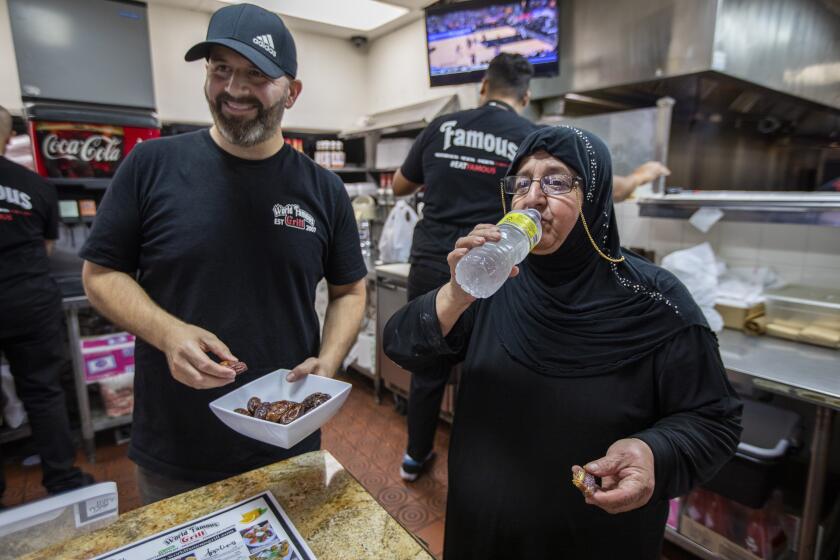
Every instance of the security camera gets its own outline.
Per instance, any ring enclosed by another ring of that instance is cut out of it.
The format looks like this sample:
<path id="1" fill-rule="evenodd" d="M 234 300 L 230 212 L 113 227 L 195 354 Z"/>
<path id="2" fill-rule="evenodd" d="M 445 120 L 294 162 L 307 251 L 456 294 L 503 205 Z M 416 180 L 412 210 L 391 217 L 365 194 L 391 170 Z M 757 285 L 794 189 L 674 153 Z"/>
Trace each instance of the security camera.
<path id="1" fill-rule="evenodd" d="M 367 46 L 368 40 L 366 37 L 357 35 L 351 37 L 350 40 L 351 42 L 356 48 L 361 49 Z"/>

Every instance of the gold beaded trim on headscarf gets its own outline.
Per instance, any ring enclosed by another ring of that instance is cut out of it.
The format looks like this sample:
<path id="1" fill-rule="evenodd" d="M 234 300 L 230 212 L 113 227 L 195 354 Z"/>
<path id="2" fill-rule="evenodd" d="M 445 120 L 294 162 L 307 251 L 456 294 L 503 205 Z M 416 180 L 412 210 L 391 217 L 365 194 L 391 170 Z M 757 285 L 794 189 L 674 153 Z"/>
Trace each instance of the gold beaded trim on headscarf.
<path id="1" fill-rule="evenodd" d="M 500 190 L 503 213 L 503 217 L 507 214 L 506 205 L 506 201 L 503 184 L 500 181 Z"/>
<path id="2" fill-rule="evenodd" d="M 579 213 L 585 233 L 596 252 L 603 258 L 609 262 L 614 263 L 619 263 L 624 261 L 626 257 L 622 256 L 619 258 L 613 258 L 607 255 L 599 248 L 590 232 L 582 210 L 582 203 L 580 197 L 576 196 L 579 208 Z M 506 200 L 504 190 L 502 184 L 500 184 L 500 192 L 503 211 L 503 216 L 507 214 L 506 205 Z"/>
<path id="3" fill-rule="evenodd" d="M 579 213 L 585 232 L 596 252 L 603 258 L 609 262 L 614 263 L 619 263 L 624 261 L 626 257 L 622 256 L 619 258 L 613 258 L 605 254 L 598 246 L 594 240 L 590 232 L 582 210 L 582 203 L 580 197 L 577 197 L 579 209 Z"/>

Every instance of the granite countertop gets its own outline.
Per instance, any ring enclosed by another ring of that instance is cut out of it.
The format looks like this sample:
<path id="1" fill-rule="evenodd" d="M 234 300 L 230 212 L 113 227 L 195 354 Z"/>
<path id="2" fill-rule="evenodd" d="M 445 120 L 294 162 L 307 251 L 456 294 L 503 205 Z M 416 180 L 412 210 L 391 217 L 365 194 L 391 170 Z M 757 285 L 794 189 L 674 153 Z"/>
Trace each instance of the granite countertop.
<path id="1" fill-rule="evenodd" d="M 228 479 L 125 513 L 107 527 L 24 557 L 28 560 L 47 558 L 87 559 L 187 522 L 253 496 L 265 490 L 271 491 L 319 560 L 379 559 L 388 560 L 414 559 L 433 560 L 432 556 L 393 518 L 372 497 L 328 452 L 323 450 L 302 455 Z"/>

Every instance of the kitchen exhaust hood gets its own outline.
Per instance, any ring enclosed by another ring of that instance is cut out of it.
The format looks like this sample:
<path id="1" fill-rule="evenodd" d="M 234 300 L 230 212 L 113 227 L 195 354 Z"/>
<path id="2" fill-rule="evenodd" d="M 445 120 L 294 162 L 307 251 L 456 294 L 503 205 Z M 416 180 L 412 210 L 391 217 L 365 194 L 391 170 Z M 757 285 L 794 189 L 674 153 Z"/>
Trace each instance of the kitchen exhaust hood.
<path id="1" fill-rule="evenodd" d="M 840 110 L 840 4 L 837 0 L 622 0 L 570 0 L 562 5 L 560 74 L 556 78 L 535 80 L 532 89 L 534 99 L 549 99 L 571 93 L 582 94 L 648 83 L 658 84 L 657 98 L 667 94 L 681 102 L 680 89 L 686 89 L 684 79 L 680 86 L 670 87 L 671 79 L 703 74 L 711 87 L 717 77 L 726 78 L 728 86 L 753 84 L 758 87 L 758 93 L 740 98 L 736 106 L 748 110 L 766 95 L 776 92 L 826 108 Z M 696 96 L 695 87 L 687 95 Z"/>
<path id="2" fill-rule="evenodd" d="M 339 136 L 343 138 L 351 138 L 364 136 L 390 134 L 423 128 L 438 116 L 455 111 L 459 109 L 459 103 L 457 95 L 452 95 L 440 97 L 410 105 L 376 113 L 363 117 L 359 126 L 345 130 L 340 132 Z"/>

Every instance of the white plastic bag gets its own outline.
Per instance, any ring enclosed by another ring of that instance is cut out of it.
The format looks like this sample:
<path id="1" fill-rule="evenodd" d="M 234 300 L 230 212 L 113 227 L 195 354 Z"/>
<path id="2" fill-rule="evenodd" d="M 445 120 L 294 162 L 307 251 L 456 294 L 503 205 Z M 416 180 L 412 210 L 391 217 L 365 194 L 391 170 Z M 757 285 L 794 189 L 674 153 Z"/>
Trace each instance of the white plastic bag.
<path id="1" fill-rule="evenodd" d="M 399 200 L 387 218 L 379 242 L 379 251 L 380 259 L 386 263 L 408 262 L 411 248 L 414 228 L 418 220 L 417 212 L 404 200 Z"/>
<path id="2" fill-rule="evenodd" d="M 713 250 L 707 242 L 693 247 L 671 253 L 662 259 L 662 267 L 673 273 L 686 287 L 704 314 L 713 332 L 720 332 L 723 327 L 723 320 L 720 314 L 714 308 L 717 296 L 718 284 L 718 267 Z"/>
<path id="3" fill-rule="evenodd" d="M 14 429 L 19 427 L 27 421 L 27 416 L 22 402 L 16 394 L 14 380 L 11 374 L 9 367 L 4 364 L 0 370 L 0 376 L 2 376 L 2 392 L 5 399 L 5 405 L 3 409 L 3 418 L 8 426 Z"/>

